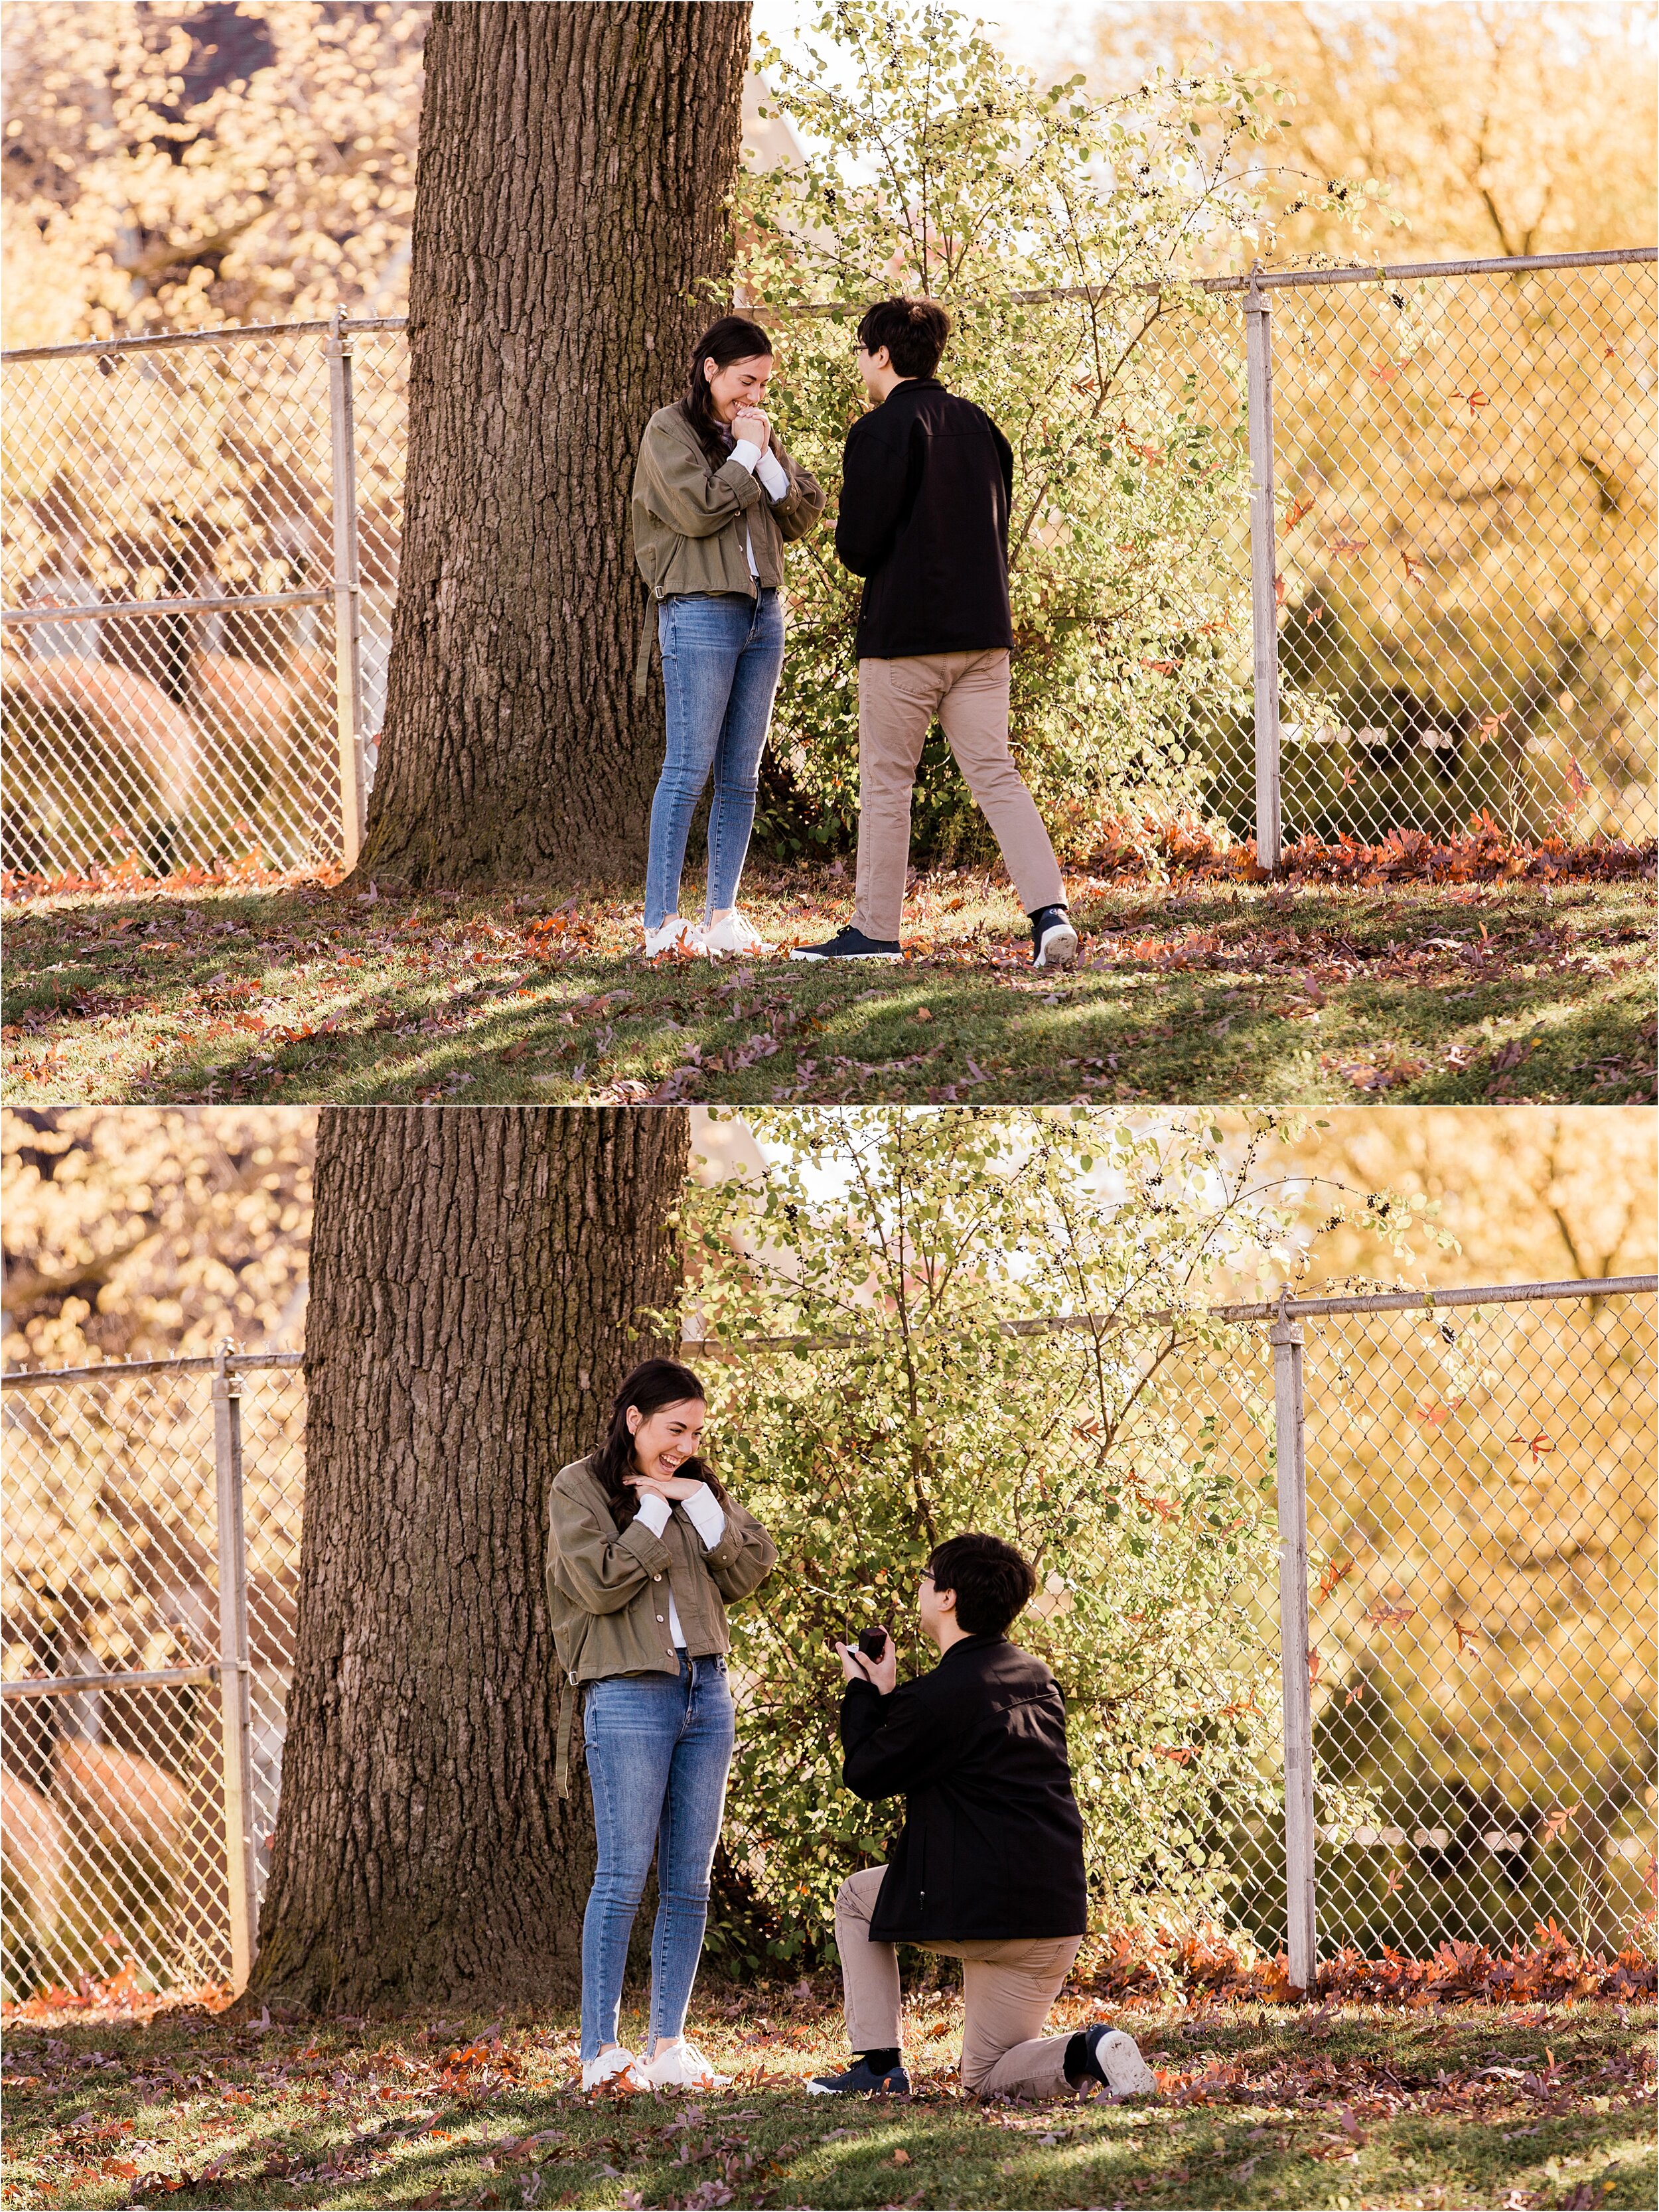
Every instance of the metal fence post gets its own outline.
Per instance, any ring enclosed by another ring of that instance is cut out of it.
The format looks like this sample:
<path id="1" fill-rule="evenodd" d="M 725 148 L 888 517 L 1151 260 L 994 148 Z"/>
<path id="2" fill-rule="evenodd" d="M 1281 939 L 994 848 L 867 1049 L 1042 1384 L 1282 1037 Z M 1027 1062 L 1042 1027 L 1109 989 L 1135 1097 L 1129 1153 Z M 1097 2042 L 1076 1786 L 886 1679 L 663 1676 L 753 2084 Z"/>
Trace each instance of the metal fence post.
<path id="1" fill-rule="evenodd" d="M 1304 1446 L 1302 1328 L 1285 1317 L 1284 1298 L 1268 1337 L 1273 1349 L 1284 1757 L 1288 1970 L 1292 1987 L 1304 1991 L 1314 1986 L 1316 1956 L 1316 1870 L 1311 1731 L 1311 1689 L 1309 1630 L 1307 1516 Z"/>
<path id="2" fill-rule="evenodd" d="M 1280 753 L 1279 714 L 1278 591 L 1273 472 L 1271 308 L 1253 265 L 1245 301 L 1249 436 L 1250 466 L 1250 538 L 1257 863 L 1276 873 L 1281 864 Z"/>
<path id="3" fill-rule="evenodd" d="M 233 1989 L 239 1995 L 247 1984 L 253 1958 L 255 1875 L 252 1820 L 249 1636 L 243 1498 L 240 1377 L 227 1370 L 234 1340 L 225 1339 L 216 1353 L 212 1385 L 217 1502 L 217 1571 L 225 1821 L 225 1855 L 231 1939 Z"/>
<path id="4" fill-rule="evenodd" d="M 337 307 L 331 319 L 327 344 L 331 437 L 331 489 L 335 617 L 335 653 L 343 863 L 347 872 L 355 867 L 361 846 L 364 810 L 363 769 L 361 736 L 360 586 L 355 466 L 355 430 L 352 351 L 343 328 L 343 309 Z"/>

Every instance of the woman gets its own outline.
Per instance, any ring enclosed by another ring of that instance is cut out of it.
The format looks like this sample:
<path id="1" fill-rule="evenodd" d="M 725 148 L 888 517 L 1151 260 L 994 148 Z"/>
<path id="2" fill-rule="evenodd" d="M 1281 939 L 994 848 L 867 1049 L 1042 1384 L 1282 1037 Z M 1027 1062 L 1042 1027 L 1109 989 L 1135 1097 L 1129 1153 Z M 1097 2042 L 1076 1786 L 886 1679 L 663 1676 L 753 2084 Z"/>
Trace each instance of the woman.
<path id="1" fill-rule="evenodd" d="M 764 941 L 736 907 L 737 890 L 752 825 L 758 770 L 783 655 L 782 548 L 815 526 L 825 504 L 820 486 L 786 455 L 763 408 L 774 362 L 767 333 L 754 323 L 732 315 L 714 324 L 696 343 L 684 398 L 654 413 L 647 427 L 635 475 L 631 509 L 635 557 L 654 598 L 641 640 L 635 689 L 643 693 L 653 617 L 661 650 L 665 696 L 666 756 L 652 806 L 644 922 L 647 957 L 670 952 L 745 953 L 764 949 Z M 693 813 L 713 772 L 703 927 L 689 926 L 677 911 L 685 848 Z"/>
<path id="2" fill-rule="evenodd" d="M 682 2032 L 703 1939 L 712 1861 L 719 1834 L 734 1734 L 725 1604 L 750 1595 L 776 1564 L 777 1550 L 759 1524 L 730 1498 L 697 1453 L 706 1413 L 702 1383 L 686 1367 L 654 1358 L 634 1370 L 615 1401 L 607 1439 L 589 1458 L 562 1468 L 551 1486 L 548 1579 L 554 1635 L 570 1694 L 586 1695 L 585 1741 L 599 1856 L 582 1929 L 581 2087 L 714 2088 L 724 2082 Z M 649 2030 L 646 2055 L 637 2057 L 616 2039 L 629 1939 L 655 1847 L 659 1899 L 653 1938 Z"/>

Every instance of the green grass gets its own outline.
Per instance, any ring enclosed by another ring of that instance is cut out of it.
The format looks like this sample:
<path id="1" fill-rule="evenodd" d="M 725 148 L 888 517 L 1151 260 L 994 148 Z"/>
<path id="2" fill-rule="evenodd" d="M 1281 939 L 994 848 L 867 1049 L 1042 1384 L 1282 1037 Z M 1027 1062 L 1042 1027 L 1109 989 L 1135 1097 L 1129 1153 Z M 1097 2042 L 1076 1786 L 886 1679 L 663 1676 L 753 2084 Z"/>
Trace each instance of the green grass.
<path id="1" fill-rule="evenodd" d="M 1188 888 L 1073 882 L 1085 963 L 1069 975 L 1032 972 L 1024 922 L 1006 888 L 963 872 L 919 881 L 906 912 L 910 957 L 899 967 L 813 968 L 775 955 L 750 962 L 644 963 L 636 903 L 623 896 L 425 896 L 374 898 L 304 880 L 271 887 L 53 896 L 14 905 L 7 928 L 4 1071 L 9 1103 L 396 1102 L 859 1101 L 1023 1103 L 1056 1100 L 1265 1103 L 1641 1102 L 1654 1096 L 1652 881 L 1302 888 L 1203 883 Z M 848 914 L 848 885 L 823 873 L 757 877 L 744 905 L 775 945 L 824 934 Z"/>
<path id="2" fill-rule="evenodd" d="M 948 1994 L 921 1999 L 908 2016 L 913 2100 L 848 2105 L 801 2094 L 808 2073 L 840 2057 L 839 2015 L 805 1986 L 793 1995 L 710 1996 L 693 2025 L 703 2048 L 737 2077 L 732 2089 L 708 2096 L 583 2100 L 574 2089 L 574 2023 L 563 2014 L 513 2020 L 239 2027 L 201 2013 L 162 2013 L 149 2025 L 54 2020 L 9 2031 L 6 2204 L 16 2207 L 715 2206 L 1496 2207 L 1649 2208 L 1656 2200 L 1651 2124 L 1652 2033 L 1646 2018 L 1607 2002 L 1507 2014 L 1465 2006 L 1424 2014 L 1361 2009 L 1136 2012 L 1129 2022 L 1166 2083 L 1159 2100 L 1019 2106 L 963 2100 L 953 2076 L 960 2013 Z M 1076 2027 L 1091 2016 L 1085 1999 L 1065 1997 L 1054 2026 Z"/>

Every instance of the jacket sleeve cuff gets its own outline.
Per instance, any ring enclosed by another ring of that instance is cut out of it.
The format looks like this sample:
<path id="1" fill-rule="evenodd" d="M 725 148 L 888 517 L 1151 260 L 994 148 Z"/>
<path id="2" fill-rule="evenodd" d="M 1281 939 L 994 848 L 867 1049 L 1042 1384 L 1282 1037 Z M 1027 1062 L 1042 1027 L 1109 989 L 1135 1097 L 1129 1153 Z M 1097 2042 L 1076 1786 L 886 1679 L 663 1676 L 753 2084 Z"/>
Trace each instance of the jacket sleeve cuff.
<path id="1" fill-rule="evenodd" d="M 638 1516 L 617 1537 L 618 1547 L 630 1552 L 647 1573 L 653 1575 L 667 1574 L 672 1565 L 672 1557 L 665 1543 L 640 1521 Z"/>
<path id="2" fill-rule="evenodd" d="M 637 1508 L 636 1520 L 646 1526 L 654 1536 L 660 1538 L 668 1522 L 672 1510 L 668 1499 L 653 1494 L 641 1500 Z"/>
<path id="3" fill-rule="evenodd" d="M 716 1550 L 726 1530 L 728 1518 L 717 1498 L 703 1486 L 684 1501 L 684 1511 L 707 1551 L 712 1553 Z"/>
<path id="4" fill-rule="evenodd" d="M 879 1725 L 882 1696 L 874 1685 L 867 1680 L 848 1681 L 844 1686 L 840 1728 L 844 1748 L 850 1750 Z"/>
<path id="5" fill-rule="evenodd" d="M 711 1495 L 709 1503 L 720 1511 L 724 1525 L 714 1544 L 708 1545 L 706 1540 L 707 1565 L 711 1570 L 720 1571 L 733 1565 L 742 1554 L 744 1542 L 744 1534 L 733 1515 L 720 1509 Z"/>
<path id="6" fill-rule="evenodd" d="M 746 508 L 758 502 L 763 496 L 760 484 L 754 475 L 733 458 L 729 458 L 716 472 L 715 481 L 724 483 L 732 491 L 742 508 Z"/>

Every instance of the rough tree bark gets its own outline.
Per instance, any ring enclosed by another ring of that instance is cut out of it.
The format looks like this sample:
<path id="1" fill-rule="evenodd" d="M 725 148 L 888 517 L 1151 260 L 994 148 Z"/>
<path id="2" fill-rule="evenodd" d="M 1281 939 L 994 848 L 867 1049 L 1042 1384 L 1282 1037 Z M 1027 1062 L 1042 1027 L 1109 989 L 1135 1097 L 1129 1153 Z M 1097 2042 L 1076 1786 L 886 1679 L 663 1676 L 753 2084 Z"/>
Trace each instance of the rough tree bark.
<path id="1" fill-rule="evenodd" d="M 687 1170 L 688 1122 L 684 1109 L 381 1109 L 325 1110 L 319 1124 L 306 1365 L 310 1396 L 296 1653 L 280 1807 L 251 1995 L 307 2009 L 388 2012 L 418 2004 L 562 2000 L 579 1988 L 580 1923 L 592 1869 L 592 1810 L 579 1765 L 564 1808 L 553 1792 L 559 1680 L 544 1595 L 544 1498 L 553 1474 L 597 1441 L 607 1397 L 635 1360 L 665 1346 L 628 1334 L 640 1310 L 671 1301 L 679 1280 L 671 1217 Z"/>
<path id="2" fill-rule="evenodd" d="M 386 719 L 360 872 L 426 885 L 609 880 L 642 863 L 648 802 L 663 753 L 659 693 L 635 701 L 631 675 L 647 596 L 629 552 L 626 509 L 638 439 L 647 416 L 680 390 L 691 344 L 718 307 L 705 283 L 730 279 L 726 199 L 736 170 L 750 16 L 749 4 L 456 5 L 440 0 L 428 33 L 410 281 L 408 484 Z"/>

